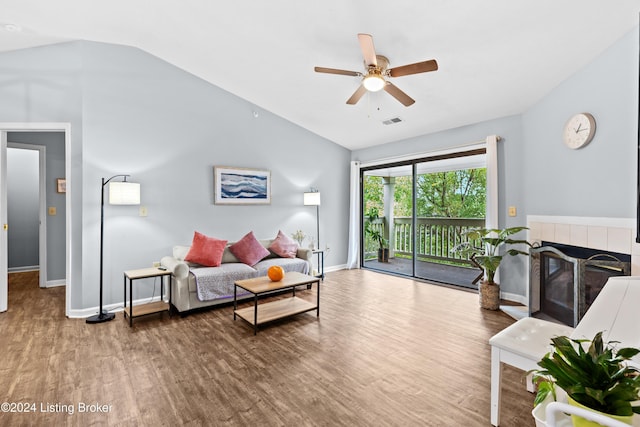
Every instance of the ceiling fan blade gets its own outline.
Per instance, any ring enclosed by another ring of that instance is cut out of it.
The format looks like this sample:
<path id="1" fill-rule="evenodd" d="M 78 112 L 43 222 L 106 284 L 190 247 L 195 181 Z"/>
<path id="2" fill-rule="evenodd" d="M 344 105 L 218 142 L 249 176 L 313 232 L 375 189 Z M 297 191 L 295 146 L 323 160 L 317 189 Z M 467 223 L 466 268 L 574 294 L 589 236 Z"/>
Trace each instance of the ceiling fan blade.
<path id="1" fill-rule="evenodd" d="M 372 36 L 368 34 L 363 34 L 358 34 L 358 38 L 363 55 L 365 63 L 367 67 L 372 66 L 377 66 L 377 60 Z"/>
<path id="2" fill-rule="evenodd" d="M 329 68 L 321 67 L 314 67 L 314 72 L 325 73 L 342 75 L 353 76 L 361 76 L 362 74 L 358 72 L 345 70 Z"/>
<path id="3" fill-rule="evenodd" d="M 385 91 L 398 100 L 402 104 L 407 107 L 415 103 L 415 100 L 414 100 L 396 86 L 389 82 L 388 81 L 384 87 Z"/>
<path id="4" fill-rule="evenodd" d="M 365 87 L 361 84 L 358 88 L 353 94 L 347 101 L 346 103 L 350 105 L 355 105 L 362 97 L 367 91 Z"/>
<path id="5" fill-rule="evenodd" d="M 407 65 L 396 67 L 388 70 L 391 77 L 397 77 L 420 73 L 434 71 L 438 70 L 438 65 L 436 60 L 430 60 Z"/>

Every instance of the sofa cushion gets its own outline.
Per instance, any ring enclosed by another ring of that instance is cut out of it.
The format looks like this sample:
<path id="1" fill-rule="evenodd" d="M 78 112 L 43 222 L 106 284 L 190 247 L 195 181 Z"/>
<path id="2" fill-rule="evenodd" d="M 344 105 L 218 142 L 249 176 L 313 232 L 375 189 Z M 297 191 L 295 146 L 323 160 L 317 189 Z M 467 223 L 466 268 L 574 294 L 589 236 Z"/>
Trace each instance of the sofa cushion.
<path id="1" fill-rule="evenodd" d="M 290 238 L 280 230 L 277 236 L 270 245 L 269 249 L 277 255 L 284 258 L 295 258 L 297 253 L 298 245 L 294 240 Z"/>
<path id="2" fill-rule="evenodd" d="M 310 266 L 308 261 L 298 258 L 273 258 L 269 259 L 265 259 L 253 266 L 257 271 L 257 276 L 266 276 L 269 268 L 274 265 L 282 267 L 285 273 L 294 271 L 306 274 L 310 274 Z"/>
<path id="3" fill-rule="evenodd" d="M 234 285 L 235 281 L 255 277 L 257 276 L 257 271 L 251 267 L 241 263 L 223 263 L 218 267 L 212 268 L 204 267 L 191 269 L 188 286 L 190 292 L 196 292 L 199 300 L 202 301 L 212 300 L 218 298 L 224 298 L 233 297 Z"/>
<path id="4" fill-rule="evenodd" d="M 227 243 L 227 241 L 214 238 L 195 231 L 191 247 L 188 253 L 185 257 L 185 261 L 199 264 L 204 266 L 213 267 L 219 266 L 222 258 L 222 254 Z"/>
<path id="5" fill-rule="evenodd" d="M 243 236 L 244 237 L 237 242 L 231 245 L 229 249 L 240 261 L 247 265 L 252 266 L 270 254 L 270 253 L 255 237 L 252 231 Z"/>
<path id="6" fill-rule="evenodd" d="M 226 247 L 223 253 L 222 260 L 222 264 L 229 263 L 241 263 L 241 262 L 230 250 L 231 243 Z"/>

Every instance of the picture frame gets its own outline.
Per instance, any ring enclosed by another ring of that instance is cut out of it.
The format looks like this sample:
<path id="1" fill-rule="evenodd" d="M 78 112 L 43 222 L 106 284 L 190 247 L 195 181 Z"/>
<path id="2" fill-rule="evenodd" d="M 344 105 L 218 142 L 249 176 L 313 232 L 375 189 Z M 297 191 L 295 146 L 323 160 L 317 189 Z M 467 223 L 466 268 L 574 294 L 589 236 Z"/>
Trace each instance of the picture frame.
<path id="1" fill-rule="evenodd" d="M 271 173 L 269 170 L 219 166 L 214 166 L 214 204 L 227 205 L 262 205 L 271 203 Z"/>
<path id="2" fill-rule="evenodd" d="M 66 179 L 64 178 L 57 178 L 56 181 L 56 189 L 57 193 L 66 193 Z"/>

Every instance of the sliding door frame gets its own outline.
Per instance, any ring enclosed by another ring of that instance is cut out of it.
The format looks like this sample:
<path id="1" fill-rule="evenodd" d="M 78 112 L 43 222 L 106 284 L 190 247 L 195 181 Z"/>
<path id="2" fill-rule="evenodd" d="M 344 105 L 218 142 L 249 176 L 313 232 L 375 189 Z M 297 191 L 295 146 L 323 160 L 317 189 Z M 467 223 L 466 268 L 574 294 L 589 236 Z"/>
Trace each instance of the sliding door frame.
<path id="1" fill-rule="evenodd" d="M 412 174 L 412 243 L 412 269 L 410 277 L 417 278 L 416 274 L 417 268 L 416 244 L 417 228 L 417 214 L 416 210 L 417 200 L 417 192 L 416 188 L 417 178 L 417 166 L 418 164 L 479 155 L 488 155 L 488 151 L 486 146 L 471 147 L 461 148 L 455 151 L 443 153 L 435 153 L 432 155 L 417 156 L 416 158 L 398 161 L 382 162 L 366 166 L 361 166 L 359 172 L 360 176 L 359 203 L 361 215 L 359 219 L 360 223 L 360 265 L 364 268 L 371 268 L 365 266 L 365 237 L 364 227 L 365 223 L 364 188 L 364 180 L 366 172 L 382 169 L 388 169 L 401 166 L 411 166 Z M 492 180 L 487 176 L 487 186 L 491 185 Z M 491 211 L 487 206 L 486 212 L 487 214 Z M 485 159 L 485 168 L 489 162 Z M 383 271 L 385 270 L 372 269 L 376 271 Z M 487 167 L 488 176 L 490 172 Z M 487 197 L 489 194 L 489 190 L 487 190 Z"/>

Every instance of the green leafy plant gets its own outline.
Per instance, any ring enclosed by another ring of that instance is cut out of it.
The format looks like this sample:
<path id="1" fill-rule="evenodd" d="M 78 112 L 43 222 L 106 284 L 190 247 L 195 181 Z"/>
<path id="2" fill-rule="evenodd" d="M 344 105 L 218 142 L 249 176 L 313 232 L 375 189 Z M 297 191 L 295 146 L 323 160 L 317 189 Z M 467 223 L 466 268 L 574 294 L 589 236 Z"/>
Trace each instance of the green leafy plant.
<path id="1" fill-rule="evenodd" d="M 538 391 L 533 405 L 539 405 L 550 393 L 556 401 L 555 386 L 560 387 L 575 401 L 587 407 L 610 415 L 629 416 L 635 413 L 640 414 L 640 406 L 632 406 L 631 403 L 640 399 L 640 371 L 625 362 L 640 353 L 640 349 L 628 347 L 617 349 L 613 346 L 616 342 L 603 343 L 602 332 L 598 332 L 585 351 L 584 346 L 589 340 L 573 339 L 563 336 L 552 338 L 554 351 L 546 354 L 537 364 L 543 369 L 530 371 L 534 382 L 538 384 Z"/>
<path id="2" fill-rule="evenodd" d="M 370 236 L 372 240 L 376 241 L 378 243 L 379 249 L 383 249 L 388 247 L 388 240 L 383 236 L 382 232 L 378 228 L 374 227 L 374 221 L 379 218 L 378 209 L 376 208 L 371 208 L 367 214 L 367 220 L 365 224 L 364 230 L 366 234 Z"/>
<path id="3" fill-rule="evenodd" d="M 485 271 L 487 282 L 494 283 L 495 275 L 503 258 L 499 251 L 501 247 L 506 246 L 523 244 L 532 247 L 531 243 L 525 240 L 519 239 L 512 239 L 511 236 L 529 228 L 527 227 L 510 227 L 512 228 L 496 229 L 479 228 L 468 231 L 462 234 L 467 237 L 469 241 L 459 244 L 451 250 L 474 258 L 472 259 L 479 264 L 481 268 Z M 513 256 L 521 254 L 528 255 L 528 253 L 515 248 L 509 248 L 506 253 Z"/>

